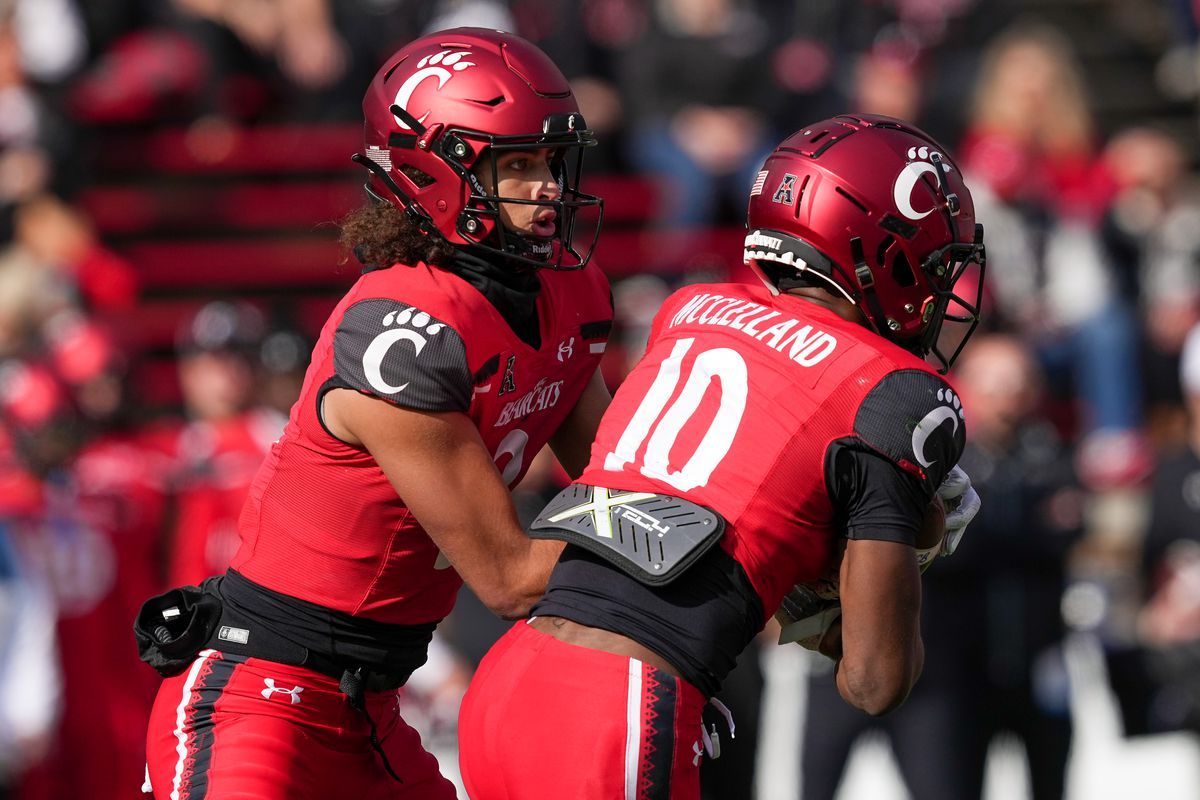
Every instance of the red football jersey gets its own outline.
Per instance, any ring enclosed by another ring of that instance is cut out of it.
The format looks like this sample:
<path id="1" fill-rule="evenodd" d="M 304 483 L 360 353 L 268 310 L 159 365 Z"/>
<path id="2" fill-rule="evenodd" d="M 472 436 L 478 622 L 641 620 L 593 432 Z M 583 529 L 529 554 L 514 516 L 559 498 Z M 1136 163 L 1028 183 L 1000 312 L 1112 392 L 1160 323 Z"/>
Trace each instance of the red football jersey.
<path id="1" fill-rule="evenodd" d="M 765 287 L 745 284 L 693 285 L 671 295 L 655 319 L 645 356 L 622 384 L 603 420 L 581 482 L 613 489 L 661 492 L 680 496 L 718 511 L 728 523 L 720 545 L 741 564 L 769 614 L 793 584 L 818 578 L 826 568 L 835 540 L 835 511 L 827 490 L 826 453 L 836 441 L 878 452 L 926 483 L 930 495 L 957 460 L 965 438 L 961 404 L 951 387 L 926 363 L 883 338 L 813 302 L 789 295 L 772 296 Z"/>
<path id="2" fill-rule="evenodd" d="M 509 487 L 520 481 L 530 462 L 571 411 L 600 361 L 612 320 L 610 294 L 605 276 L 594 266 L 575 272 L 540 271 L 542 288 L 537 303 L 542 345 L 536 350 L 519 338 L 485 297 L 457 275 L 437 268 L 397 266 L 364 274 L 333 312 L 317 342 L 300 396 L 284 432 L 257 475 L 238 527 L 243 542 L 231 565 L 249 579 L 278 592 L 347 613 L 387 623 L 416 624 L 436 621 L 448 614 L 462 581 L 411 514 L 369 452 L 342 443 L 327 432 L 318 416 L 321 397 L 328 388 L 349 387 L 417 410 L 460 411 L 471 417 Z"/>

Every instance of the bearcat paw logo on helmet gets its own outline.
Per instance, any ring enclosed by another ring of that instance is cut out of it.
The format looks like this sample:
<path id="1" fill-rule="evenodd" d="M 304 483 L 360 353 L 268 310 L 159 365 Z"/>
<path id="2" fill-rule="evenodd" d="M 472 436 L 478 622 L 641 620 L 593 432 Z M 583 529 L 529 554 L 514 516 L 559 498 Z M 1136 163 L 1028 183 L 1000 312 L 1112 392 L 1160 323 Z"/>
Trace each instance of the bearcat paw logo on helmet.
<path id="1" fill-rule="evenodd" d="M 910 161 L 902 170 L 896 179 L 893 188 L 893 198 L 900 213 L 910 220 L 918 221 L 929 215 L 936 206 L 920 211 L 914 208 L 912 201 L 912 194 L 923 175 L 936 174 L 939 167 L 947 172 L 953 169 L 940 152 L 925 146 L 915 147 L 910 147 L 907 154 Z"/>
<path id="2" fill-rule="evenodd" d="M 390 350 L 397 342 L 404 341 L 411 343 L 418 358 L 428 342 L 428 338 L 436 335 L 445 327 L 444 323 L 434 321 L 428 313 L 410 308 L 386 313 L 381 322 L 387 329 L 373 339 L 364 352 L 362 362 L 367 381 L 374 389 L 386 395 L 402 392 L 410 384 L 391 385 L 383 378 L 382 365 Z"/>
<path id="3" fill-rule="evenodd" d="M 474 66 L 474 62 L 461 60 L 471 55 L 470 51 L 452 49 L 442 51 L 422 58 L 418 61 L 417 70 L 404 81 L 395 95 L 395 104 L 411 113 L 409 106 L 412 96 L 424 81 L 430 78 L 437 78 L 436 90 L 440 91 L 456 72 L 460 72 Z M 395 122 L 403 130 L 410 130 L 409 124 L 397 117 Z M 419 116 L 413 114 L 420 123 L 424 123 L 430 111 L 427 110 Z"/>
<path id="4" fill-rule="evenodd" d="M 965 419 L 965 413 L 960 399 L 953 390 L 948 388 L 938 389 L 936 395 L 939 405 L 929 412 L 916 426 L 912 435 L 912 445 L 914 454 L 918 462 L 924 467 L 928 467 L 936 461 L 927 457 L 925 453 L 926 443 L 931 435 L 947 421 L 952 422 L 951 437 L 957 432 L 961 421 Z"/>

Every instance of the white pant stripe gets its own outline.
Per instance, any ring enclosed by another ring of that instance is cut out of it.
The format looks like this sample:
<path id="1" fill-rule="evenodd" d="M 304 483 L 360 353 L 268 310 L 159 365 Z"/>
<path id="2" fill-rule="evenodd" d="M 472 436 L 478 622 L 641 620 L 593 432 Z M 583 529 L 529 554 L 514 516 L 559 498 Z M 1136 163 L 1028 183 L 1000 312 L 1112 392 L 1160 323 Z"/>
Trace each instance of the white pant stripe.
<path id="1" fill-rule="evenodd" d="M 625 761 L 625 800 L 636 800 L 639 768 L 639 763 L 642 728 L 641 719 L 642 691 L 642 661 L 630 657 L 628 669 L 627 712 L 627 723 Z"/>
<path id="2" fill-rule="evenodd" d="M 180 792 L 183 772 L 187 755 L 187 734 L 185 729 L 187 710 L 195 682 L 207 659 L 217 651 L 211 649 L 207 649 L 200 652 L 190 668 L 188 675 L 183 686 L 182 696 L 176 712 L 176 726 L 174 733 L 178 741 L 176 749 L 178 756 L 173 779 L 170 800 L 180 800 Z"/>

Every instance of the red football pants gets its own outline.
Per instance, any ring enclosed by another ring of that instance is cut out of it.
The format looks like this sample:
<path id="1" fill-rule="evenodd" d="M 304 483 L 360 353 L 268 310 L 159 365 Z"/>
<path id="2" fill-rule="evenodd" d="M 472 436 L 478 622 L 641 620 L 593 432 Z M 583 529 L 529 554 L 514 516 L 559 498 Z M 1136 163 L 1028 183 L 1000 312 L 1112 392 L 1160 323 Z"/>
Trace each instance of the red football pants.
<path id="1" fill-rule="evenodd" d="M 349 798 L 356 800 L 454 800 L 454 786 L 439 773 L 436 759 L 422 748 L 419 735 L 398 716 L 396 692 L 367 692 L 366 709 L 376 723 L 378 740 L 401 784 L 391 777 L 370 742 L 370 725 L 364 713 L 352 707 L 334 679 L 306 669 L 253 658 L 245 659 L 206 649 L 186 671 L 163 681 L 153 708 L 147 738 L 147 765 L 155 800 L 277 800 Z"/>
<path id="2" fill-rule="evenodd" d="M 459 723 L 460 765 L 467 792 L 473 800 L 543 800 L 573 798 L 592 800 L 699 800 L 700 729 L 704 698 L 695 687 L 639 660 L 561 642 L 523 623 L 518 623 L 485 655 L 462 704 Z"/>

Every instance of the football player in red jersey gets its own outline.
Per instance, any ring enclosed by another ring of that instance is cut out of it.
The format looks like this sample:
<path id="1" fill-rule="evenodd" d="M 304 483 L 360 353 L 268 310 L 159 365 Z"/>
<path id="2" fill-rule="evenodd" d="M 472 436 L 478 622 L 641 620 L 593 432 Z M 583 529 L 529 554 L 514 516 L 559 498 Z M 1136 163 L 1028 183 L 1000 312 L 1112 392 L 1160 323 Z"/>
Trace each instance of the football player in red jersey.
<path id="1" fill-rule="evenodd" d="M 148 778 L 156 798 L 449 798 L 455 791 L 397 711 L 396 690 L 424 660 L 434 627 L 450 610 L 463 579 L 499 615 L 519 618 L 541 594 L 562 544 L 528 539 L 518 522 L 508 491 L 547 442 L 570 473 L 580 474 L 609 394 L 595 372 L 611 326 L 612 308 L 606 279 L 590 261 L 591 247 L 573 243 L 576 213 L 601 202 L 578 191 L 583 148 L 594 143 L 565 78 L 543 53 L 518 36 L 481 29 L 454 29 L 419 38 L 387 59 L 364 99 L 365 147 L 355 160 L 368 169 L 372 204 L 346 221 L 342 237 L 366 268 L 324 326 L 288 425 L 259 471 L 239 522 L 240 547 L 225 575 L 148 601 L 136 623 L 143 657 L 165 675 L 148 732 Z"/>
<path id="2" fill-rule="evenodd" d="M 983 264 L 982 236 L 963 177 L 941 147 L 920 130 L 885 117 L 841 116 L 810 126 L 787 139 L 769 156 L 750 194 L 745 258 L 766 284 L 691 285 L 670 297 L 654 321 L 646 354 L 623 383 L 602 422 L 587 470 L 541 512 L 534 533 L 569 542 L 527 624 L 516 624 L 483 660 L 461 709 L 461 764 L 468 793 L 477 800 L 559 797 L 698 798 L 700 760 L 719 751 L 721 734 L 703 728 L 700 714 L 744 649 L 796 584 L 818 580 L 840 556 L 840 615 L 816 636 L 821 650 L 837 660 L 838 687 L 846 701 L 874 715 L 901 704 L 923 666 L 918 617 L 921 597 L 916 544 L 928 507 L 962 452 L 965 415 L 956 391 L 922 358 L 932 352 L 949 365 L 937 342 L 946 318 L 975 327 L 978 303 L 955 296 L 955 285 L 971 263 Z"/>

